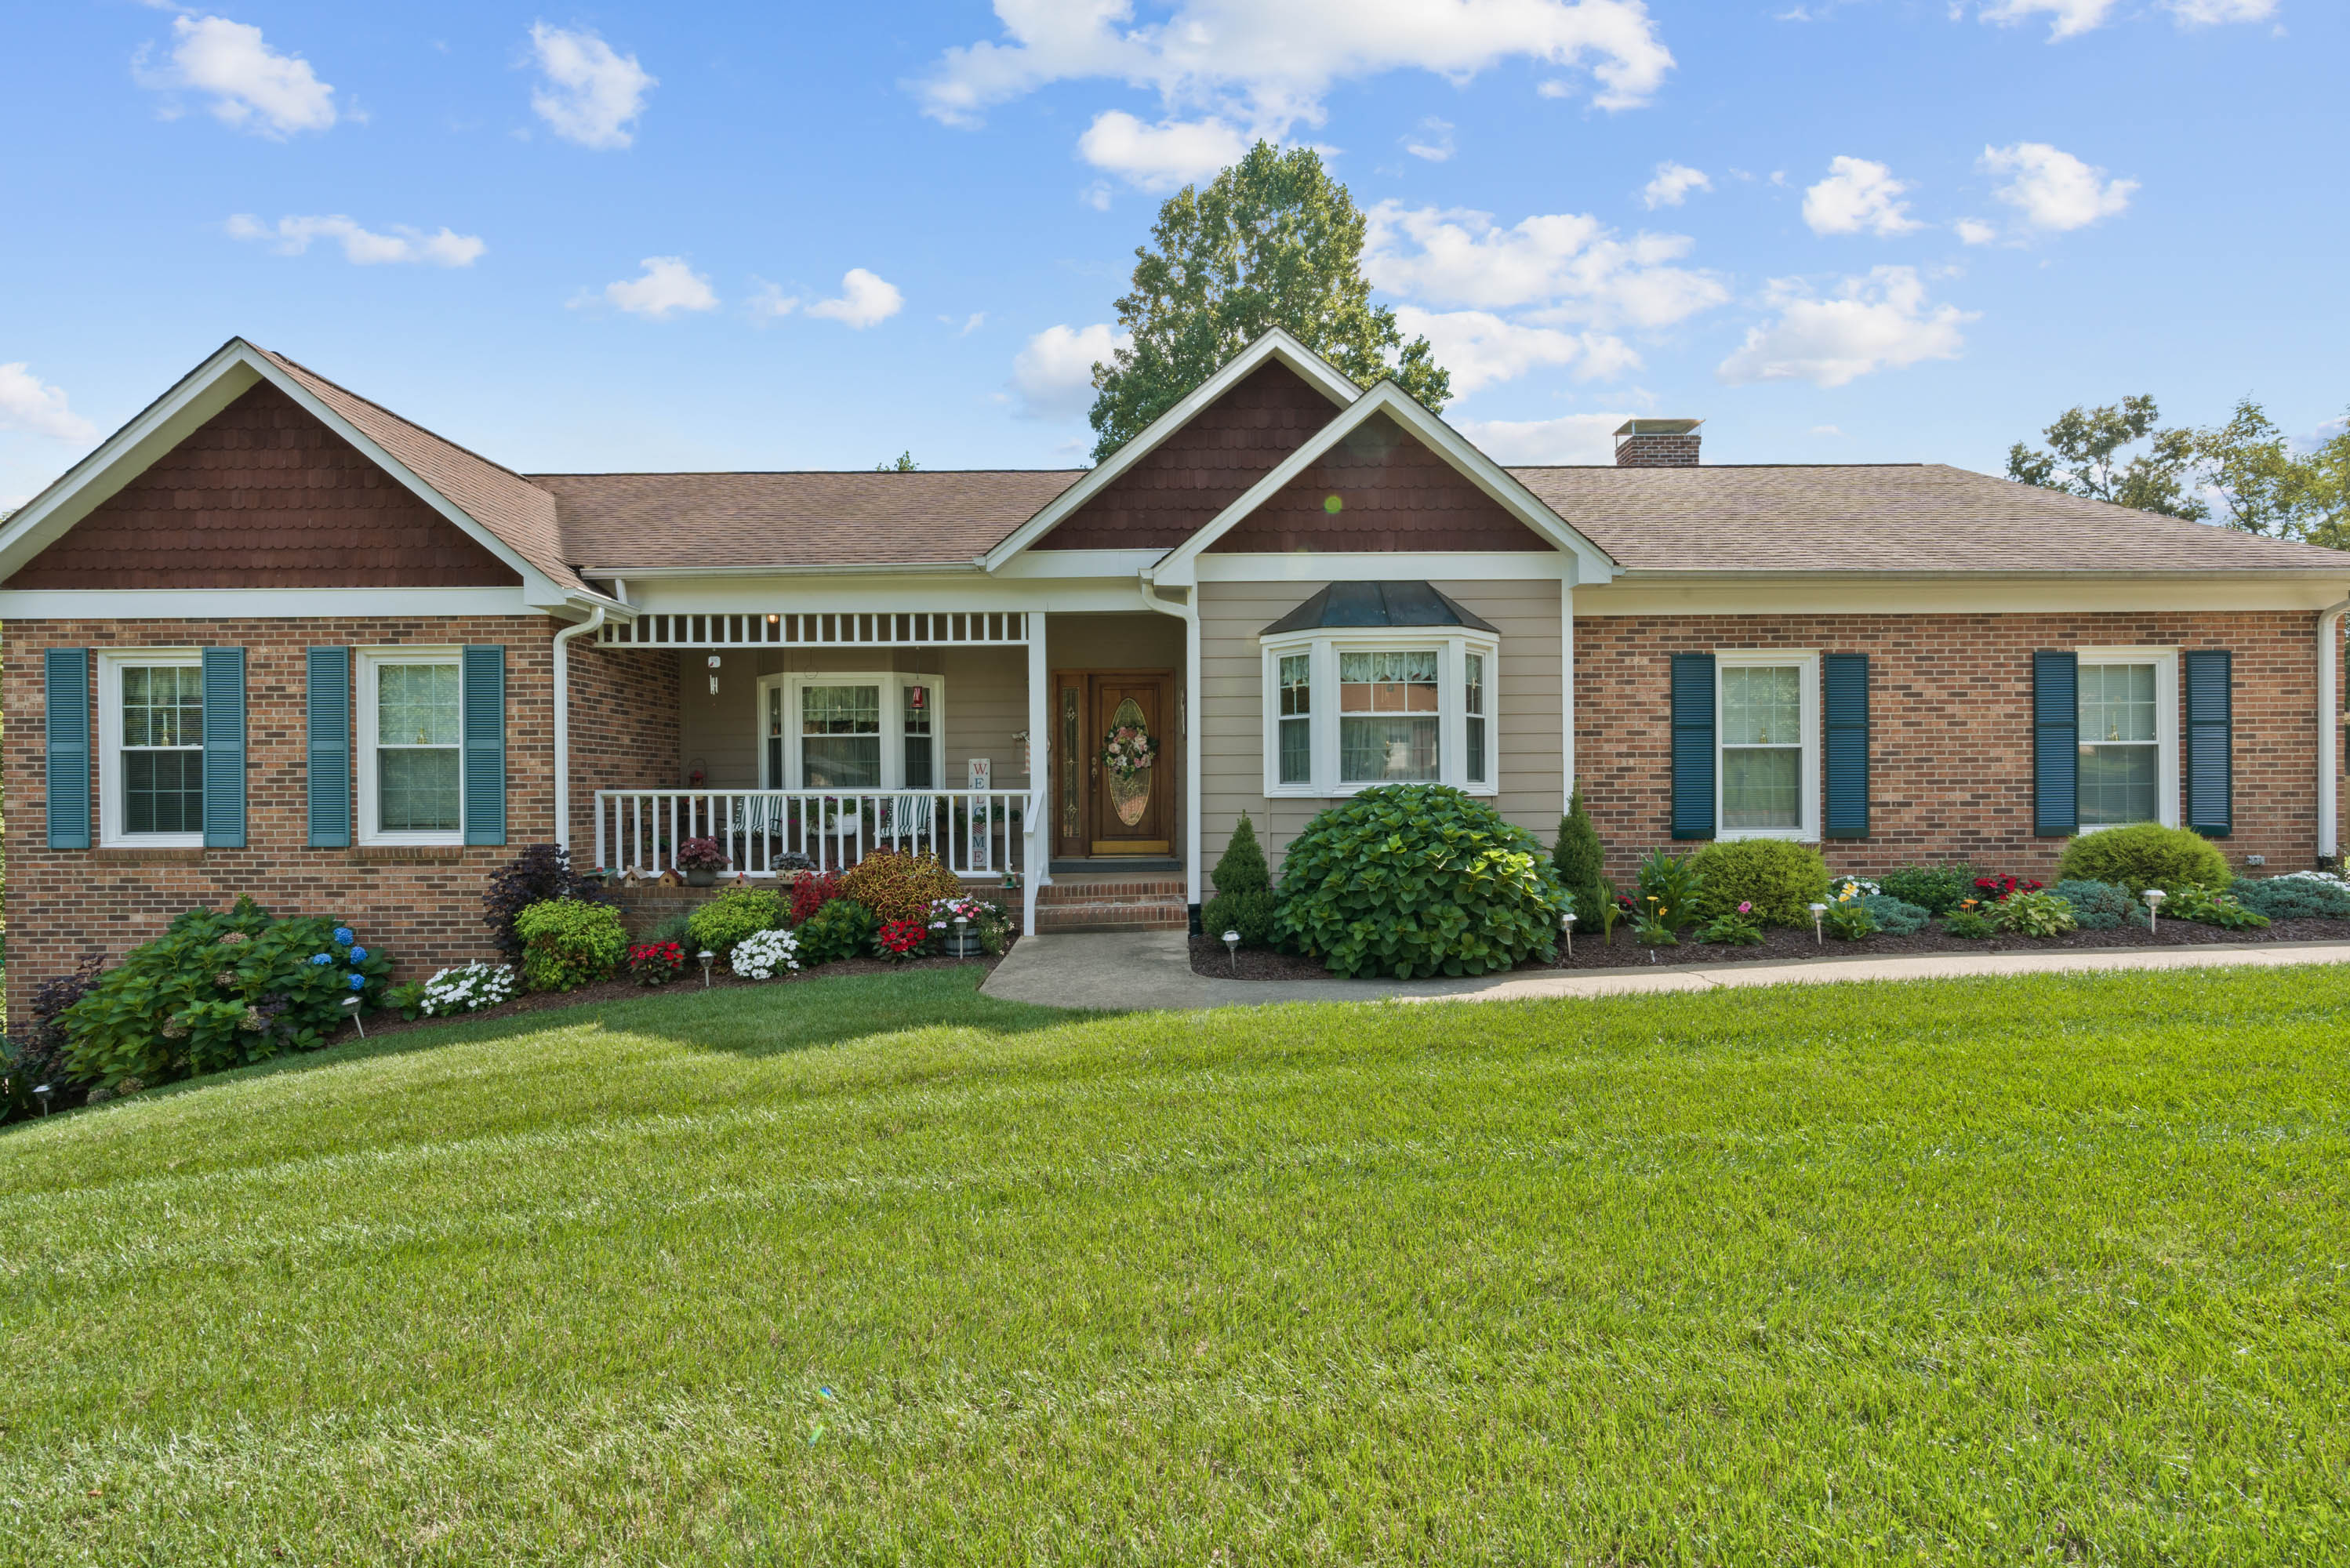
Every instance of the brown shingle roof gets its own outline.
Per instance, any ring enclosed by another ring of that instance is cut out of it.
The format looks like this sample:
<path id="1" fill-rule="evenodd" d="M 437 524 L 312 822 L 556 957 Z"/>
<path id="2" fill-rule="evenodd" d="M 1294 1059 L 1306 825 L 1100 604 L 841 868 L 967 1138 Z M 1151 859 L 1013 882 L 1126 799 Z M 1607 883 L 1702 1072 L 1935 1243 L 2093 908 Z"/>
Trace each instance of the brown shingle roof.
<path id="1" fill-rule="evenodd" d="M 567 554 L 582 570 L 624 576 L 636 570 L 706 566 L 715 570 L 837 565 L 967 566 L 1081 477 L 1081 470 L 923 471 L 889 472 L 540 474 L 532 479 L 556 497 Z"/>
<path id="2" fill-rule="evenodd" d="M 1659 468 L 1543 467 L 1511 470 L 1530 490 L 1629 570 L 1815 572 L 2150 572 L 2314 571 L 2350 576 L 2350 555 L 2123 508 L 1939 464 Z"/>
<path id="3" fill-rule="evenodd" d="M 586 586 L 568 564 L 557 527 L 556 498 L 520 475 L 425 430 L 285 357 L 255 348 L 307 389 L 561 587 L 584 589 Z"/>

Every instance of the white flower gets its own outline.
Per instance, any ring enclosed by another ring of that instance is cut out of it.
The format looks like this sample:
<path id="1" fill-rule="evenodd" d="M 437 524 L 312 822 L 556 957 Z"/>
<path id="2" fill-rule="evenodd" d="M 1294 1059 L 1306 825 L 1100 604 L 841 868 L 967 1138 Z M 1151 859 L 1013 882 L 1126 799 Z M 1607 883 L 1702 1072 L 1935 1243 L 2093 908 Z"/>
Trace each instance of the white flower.
<path id="1" fill-rule="evenodd" d="M 515 976 L 506 966 L 476 961 L 439 971 L 428 981 L 418 1010 L 426 1016 L 477 1011 L 508 1001 L 515 994 Z"/>
<path id="2" fill-rule="evenodd" d="M 771 929 L 755 933 L 737 944 L 733 952 L 730 967 L 738 977 L 763 981 L 774 978 L 778 970 L 796 971 L 800 967 L 796 957 L 797 939 L 790 930 Z"/>

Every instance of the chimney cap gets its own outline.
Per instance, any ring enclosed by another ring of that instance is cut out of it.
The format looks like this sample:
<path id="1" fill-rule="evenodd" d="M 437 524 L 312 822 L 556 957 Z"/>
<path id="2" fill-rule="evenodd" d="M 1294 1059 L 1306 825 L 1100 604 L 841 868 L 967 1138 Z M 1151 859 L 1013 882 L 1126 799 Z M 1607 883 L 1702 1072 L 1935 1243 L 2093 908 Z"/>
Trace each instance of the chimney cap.
<path id="1" fill-rule="evenodd" d="M 1701 420 L 1681 419 L 1632 419 L 1627 421 L 1613 433 L 1619 438 L 1635 435 L 1676 435 L 1690 433 L 1705 422 Z"/>

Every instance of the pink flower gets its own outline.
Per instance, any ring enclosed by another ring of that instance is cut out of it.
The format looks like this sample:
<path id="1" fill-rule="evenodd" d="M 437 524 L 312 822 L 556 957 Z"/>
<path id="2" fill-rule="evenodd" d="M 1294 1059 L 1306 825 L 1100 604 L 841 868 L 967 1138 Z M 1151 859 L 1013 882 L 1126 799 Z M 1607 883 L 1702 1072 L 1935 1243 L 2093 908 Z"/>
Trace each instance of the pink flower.
<path id="1" fill-rule="evenodd" d="M 1738 912 L 1742 915 L 1751 914 L 1752 907 L 1751 901 L 1742 901 L 1738 908 Z"/>

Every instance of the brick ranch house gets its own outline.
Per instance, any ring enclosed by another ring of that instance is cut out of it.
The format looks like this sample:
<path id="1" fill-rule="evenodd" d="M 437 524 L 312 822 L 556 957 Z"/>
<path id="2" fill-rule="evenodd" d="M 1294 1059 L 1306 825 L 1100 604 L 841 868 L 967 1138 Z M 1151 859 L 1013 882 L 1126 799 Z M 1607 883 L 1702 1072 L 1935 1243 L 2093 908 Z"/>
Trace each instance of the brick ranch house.
<path id="1" fill-rule="evenodd" d="M 1366 784 L 1427 778 L 1461 786 L 1547 839 L 1579 778 L 1620 879 L 1657 844 L 1763 833 L 1818 843 L 1839 869 L 1954 857 L 2045 877 L 2068 835 L 2120 821 L 2185 823 L 2220 838 L 2241 864 L 2304 867 L 2337 850 L 2341 640 L 2350 556 L 2090 503 L 1939 465 L 1702 466 L 1692 421 L 1633 421 L 1613 466 L 1504 469 L 1388 384 L 1362 389 L 1278 331 L 1256 342 L 1108 461 L 1085 471 L 520 475 L 452 444 L 282 357 L 234 339 L 1 526 L 10 1001 L 89 952 L 121 953 L 182 909 L 251 894 L 277 910 L 343 913 L 412 971 L 484 953 L 484 881 L 523 844 L 561 841 L 580 862 L 652 877 L 686 837 L 712 835 L 754 879 L 792 854 L 836 866 L 881 844 L 935 850 L 978 885 L 1020 873 L 1027 929 L 1181 919 L 1243 811 L 1274 857 L 1315 812 Z M 1156 763 L 1127 779 L 1100 765 L 1104 734 L 1125 723 L 1155 738 Z"/>

